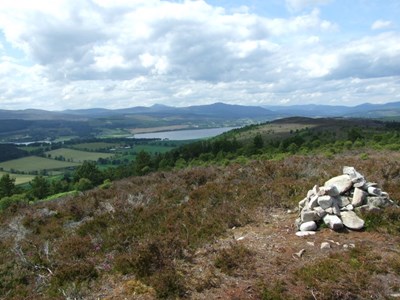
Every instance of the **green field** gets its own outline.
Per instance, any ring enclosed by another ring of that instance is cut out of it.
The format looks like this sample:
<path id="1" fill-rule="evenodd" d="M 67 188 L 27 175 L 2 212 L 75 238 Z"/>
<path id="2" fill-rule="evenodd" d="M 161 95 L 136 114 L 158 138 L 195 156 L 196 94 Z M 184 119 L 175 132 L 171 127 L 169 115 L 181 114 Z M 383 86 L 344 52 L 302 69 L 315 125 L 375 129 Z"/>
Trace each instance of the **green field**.
<path id="1" fill-rule="evenodd" d="M 175 147 L 167 146 L 152 144 L 148 144 L 146 145 L 136 145 L 132 147 L 132 150 L 137 153 L 141 151 L 143 151 L 154 154 L 155 153 L 164 153 L 169 151 L 173 149 Z"/>
<path id="2" fill-rule="evenodd" d="M 32 175 L 13 174 L 12 174 L 5 172 L 0 172 L 0 177 L 4 175 L 5 174 L 9 174 L 11 178 L 15 178 L 16 179 L 15 184 L 18 185 L 27 183 L 33 180 L 34 176 Z"/>
<path id="3" fill-rule="evenodd" d="M 44 170 L 64 169 L 65 168 L 78 166 L 80 164 L 73 162 L 67 162 L 50 159 L 34 156 L 31 156 L 22 158 L 18 159 L 12 160 L 0 163 L 0 168 L 3 168 L 3 170 L 8 171 L 15 170 L 25 172 L 30 172 Z"/>
<path id="4" fill-rule="evenodd" d="M 108 150 L 120 146 L 120 144 L 118 143 L 97 142 L 92 142 L 90 143 L 84 143 L 76 144 L 72 146 L 71 147 L 78 150 L 89 151 L 97 151 Z"/>
<path id="5" fill-rule="evenodd" d="M 100 158 L 107 158 L 113 156 L 113 154 L 108 153 L 92 152 L 82 151 L 73 149 L 63 148 L 55 150 L 49 151 L 44 154 L 49 155 L 51 155 L 51 158 L 55 159 L 54 158 L 62 156 L 63 157 L 67 160 L 78 163 L 81 163 L 85 161 L 96 161 Z"/>
<path id="6" fill-rule="evenodd" d="M 102 132 L 97 135 L 97 138 L 122 138 L 131 137 L 132 135 L 128 130 L 120 129 L 114 129 L 102 128 Z"/>

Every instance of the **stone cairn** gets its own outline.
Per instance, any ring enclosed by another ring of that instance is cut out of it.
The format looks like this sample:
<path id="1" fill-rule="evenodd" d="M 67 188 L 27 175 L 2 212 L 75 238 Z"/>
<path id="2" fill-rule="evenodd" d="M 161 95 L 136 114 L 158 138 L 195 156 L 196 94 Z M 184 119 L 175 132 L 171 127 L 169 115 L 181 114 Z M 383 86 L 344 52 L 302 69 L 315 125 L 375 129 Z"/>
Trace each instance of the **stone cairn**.
<path id="1" fill-rule="evenodd" d="M 352 230 L 361 230 L 364 226 L 364 221 L 356 215 L 355 211 L 358 212 L 374 210 L 378 210 L 394 204 L 387 193 L 378 188 L 376 183 L 369 182 L 359 173 L 352 167 L 343 167 L 343 175 L 332 178 L 326 182 L 322 187 L 315 185 L 312 190 L 308 191 L 307 197 L 299 202 L 299 209 L 300 215 L 296 222 L 297 227 L 300 231 L 295 234 L 302 236 L 315 233 L 320 222 L 324 223 L 330 228 L 334 230 L 340 230 L 345 227 Z"/>

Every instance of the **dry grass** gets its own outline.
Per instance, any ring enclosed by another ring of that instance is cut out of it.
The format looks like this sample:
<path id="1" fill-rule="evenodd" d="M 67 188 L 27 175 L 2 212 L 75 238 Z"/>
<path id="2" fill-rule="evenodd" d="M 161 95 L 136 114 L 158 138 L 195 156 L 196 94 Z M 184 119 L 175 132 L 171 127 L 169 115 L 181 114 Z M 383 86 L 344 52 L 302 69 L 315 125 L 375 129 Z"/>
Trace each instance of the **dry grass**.
<path id="1" fill-rule="evenodd" d="M 295 236 L 293 222 L 297 215 L 285 213 L 287 209 L 293 209 L 314 184 L 320 184 L 341 172 L 342 165 L 351 165 L 384 188 L 395 199 L 400 199 L 400 154 L 393 152 L 381 153 L 371 152 L 365 160 L 354 154 L 332 157 L 292 156 L 279 161 L 254 161 L 244 165 L 234 164 L 224 167 L 193 168 L 174 172 L 161 172 L 116 182 L 107 190 L 95 189 L 77 197 L 46 203 L 9 208 L 6 213 L 0 215 L 0 294 L 10 299 L 31 298 L 55 299 L 69 297 L 92 299 L 101 298 L 136 297 L 140 299 L 163 298 L 219 299 L 312 299 L 312 292 L 318 299 L 353 298 L 357 296 L 383 298 L 399 290 L 399 232 L 386 229 L 398 225 L 398 212 L 392 211 L 385 215 L 384 220 L 371 231 L 340 234 L 324 229 L 311 238 L 299 238 Z M 319 251 L 320 242 L 332 239 L 332 250 L 328 252 Z M 307 249 L 301 259 L 292 255 L 302 249 Z M 354 250 L 345 250 L 343 244 L 356 244 Z M 16 219 L 22 221 L 12 228 L 8 225 Z M 18 232 L 22 233 L 19 240 L 14 239 Z"/>

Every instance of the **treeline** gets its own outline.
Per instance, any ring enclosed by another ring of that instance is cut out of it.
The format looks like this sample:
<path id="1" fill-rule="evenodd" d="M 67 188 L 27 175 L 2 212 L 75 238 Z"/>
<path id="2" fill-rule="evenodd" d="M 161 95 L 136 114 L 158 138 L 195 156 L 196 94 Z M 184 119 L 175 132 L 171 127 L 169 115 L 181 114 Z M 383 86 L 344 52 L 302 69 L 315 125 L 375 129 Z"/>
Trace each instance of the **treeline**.
<path id="1" fill-rule="evenodd" d="M 43 199 L 52 195 L 62 195 L 66 193 L 77 191 L 84 191 L 95 187 L 106 188 L 110 186 L 111 181 L 133 176 L 141 176 L 153 171 L 167 171 L 176 168 L 214 164 L 226 165 L 233 161 L 244 162 L 249 159 L 272 159 L 281 157 L 285 155 L 300 154 L 306 155 L 321 153 L 328 155 L 333 155 L 347 150 L 378 149 L 400 150 L 400 126 L 392 122 L 381 128 L 358 127 L 328 128 L 305 128 L 301 130 L 290 131 L 285 137 L 279 137 L 271 138 L 261 134 L 256 126 L 252 126 L 247 139 L 238 141 L 231 133 L 217 138 L 185 144 L 163 154 L 159 153 L 152 155 L 143 151 L 137 153 L 135 160 L 118 166 L 114 166 L 99 170 L 99 163 L 91 162 L 85 162 L 75 170 L 65 174 L 60 178 L 50 180 L 43 176 L 37 176 L 26 188 L 16 187 L 12 179 L 7 174 L 2 177 L 0 183 L 0 211 L 14 203 L 32 201 Z"/>
<path id="2" fill-rule="evenodd" d="M 300 154 L 312 154 L 321 153 L 331 155 L 354 149 L 359 150 L 363 148 L 396 150 L 400 150 L 400 123 L 390 122 L 379 128 L 360 127 L 310 128 L 292 131 L 285 137 L 268 138 L 257 132 L 257 125 L 252 125 L 248 128 L 255 130 L 252 137 L 244 141 L 239 141 L 231 134 L 214 139 L 201 141 L 181 146 L 169 152 L 152 156 L 144 154 L 138 155 L 135 164 L 136 175 L 140 175 L 150 171 L 163 170 L 169 170 L 173 168 L 182 168 L 186 166 L 194 166 L 210 164 L 226 164 L 233 160 L 242 160 L 261 157 L 269 159 L 283 155 Z M 247 132 L 244 128 L 237 132 Z"/>
<path id="3" fill-rule="evenodd" d="M 25 151 L 20 149 L 16 146 L 12 144 L 0 144 L 0 162 L 3 162 L 8 160 L 17 159 L 28 155 L 29 154 Z"/>
<path id="4" fill-rule="evenodd" d="M 54 120 L 0 120 L 0 134 L 4 137 L 8 137 L 8 140 L 12 139 L 12 135 L 15 133 L 29 137 L 29 141 L 36 140 L 51 139 L 55 139 L 61 136 L 69 136 L 89 137 L 95 134 L 98 131 L 86 122 L 78 121 Z M 22 141 L 20 138 L 18 141 Z"/>

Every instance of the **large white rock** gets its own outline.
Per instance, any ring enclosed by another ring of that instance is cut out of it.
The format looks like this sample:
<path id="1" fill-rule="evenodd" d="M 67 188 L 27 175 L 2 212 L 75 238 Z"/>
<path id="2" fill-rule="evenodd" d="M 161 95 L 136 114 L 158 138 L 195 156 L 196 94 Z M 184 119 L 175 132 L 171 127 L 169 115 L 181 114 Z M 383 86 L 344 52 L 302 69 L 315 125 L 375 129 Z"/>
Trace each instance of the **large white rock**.
<path id="1" fill-rule="evenodd" d="M 326 196 L 322 196 L 318 197 L 318 203 L 321 208 L 326 209 L 332 206 L 333 200 L 331 196 L 325 195 Z"/>
<path id="2" fill-rule="evenodd" d="M 335 215 L 326 215 L 323 219 L 324 223 L 330 228 L 333 230 L 339 230 L 343 228 L 343 224 L 339 217 Z"/>
<path id="3" fill-rule="evenodd" d="M 349 175 L 346 174 L 344 175 L 337 176 L 332 178 L 326 182 L 325 182 L 324 186 L 328 187 L 329 186 L 335 186 L 339 192 L 341 194 L 347 191 L 352 187 L 353 183 Z"/>
<path id="4" fill-rule="evenodd" d="M 365 223 L 364 220 L 363 220 L 356 215 L 353 211 L 343 211 L 341 214 L 341 218 L 344 226 L 348 227 L 347 228 L 355 230 L 359 230 L 363 228 Z"/>
<path id="5" fill-rule="evenodd" d="M 365 205 L 366 198 L 368 194 L 366 192 L 359 188 L 355 188 L 351 204 L 355 207 L 358 207 L 363 205 L 364 203 Z"/>
<path id="6" fill-rule="evenodd" d="M 320 220 L 320 218 L 315 211 L 307 210 L 308 209 L 303 209 L 301 213 L 301 219 L 303 223 L 306 222 L 312 221 L 316 221 Z"/>
<path id="7" fill-rule="evenodd" d="M 300 225 L 300 231 L 315 231 L 317 228 L 317 224 L 313 221 L 308 221 L 310 222 L 306 222 Z"/>

